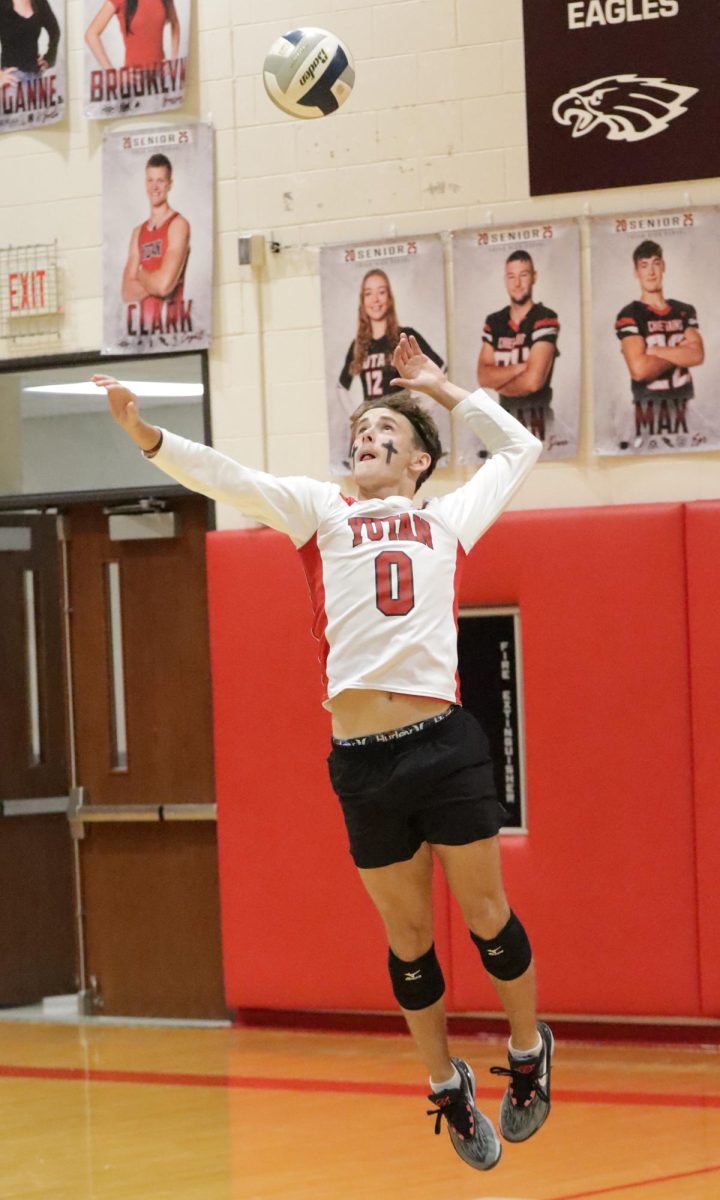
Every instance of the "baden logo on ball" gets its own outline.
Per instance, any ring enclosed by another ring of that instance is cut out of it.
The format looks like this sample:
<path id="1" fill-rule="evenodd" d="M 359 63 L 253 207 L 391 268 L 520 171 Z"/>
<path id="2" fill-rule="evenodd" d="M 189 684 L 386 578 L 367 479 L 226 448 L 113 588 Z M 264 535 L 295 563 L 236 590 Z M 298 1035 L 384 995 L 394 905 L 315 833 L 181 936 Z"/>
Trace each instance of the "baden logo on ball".
<path id="1" fill-rule="evenodd" d="M 273 103 L 285 113 L 300 119 L 318 118 L 335 112 L 347 99 L 354 85 L 355 73 L 350 52 L 340 39 L 328 31 L 316 28 L 302 28 L 288 32 L 274 42 L 265 58 L 263 76 L 266 91 Z"/>

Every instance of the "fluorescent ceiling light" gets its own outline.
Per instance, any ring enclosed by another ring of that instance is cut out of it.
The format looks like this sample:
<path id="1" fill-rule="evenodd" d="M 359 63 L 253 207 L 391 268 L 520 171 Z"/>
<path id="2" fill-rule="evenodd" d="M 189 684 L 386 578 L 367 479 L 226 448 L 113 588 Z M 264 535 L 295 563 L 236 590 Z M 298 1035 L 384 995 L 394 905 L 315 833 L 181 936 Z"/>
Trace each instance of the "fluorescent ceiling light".
<path id="1" fill-rule="evenodd" d="M 204 390 L 202 383 L 181 383 L 138 381 L 119 381 L 123 386 L 127 387 L 138 397 L 182 397 L 203 396 Z M 104 394 L 105 390 L 89 382 L 77 383 L 23 387 L 24 393 L 88 396 L 96 397 Z"/>

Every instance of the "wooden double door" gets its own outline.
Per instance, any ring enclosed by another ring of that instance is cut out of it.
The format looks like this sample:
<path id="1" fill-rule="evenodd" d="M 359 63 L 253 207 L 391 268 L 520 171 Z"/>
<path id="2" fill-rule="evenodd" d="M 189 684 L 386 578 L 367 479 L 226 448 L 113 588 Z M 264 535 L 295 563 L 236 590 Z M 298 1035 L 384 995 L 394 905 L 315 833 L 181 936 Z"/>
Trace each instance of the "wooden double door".
<path id="1" fill-rule="evenodd" d="M 31 1004 L 51 995 L 80 994 L 86 1011 L 111 1015 L 208 1018 L 226 1016 L 222 984 L 205 565 L 206 501 L 184 496 L 167 502 L 167 512 L 113 512 L 93 503 L 72 506 L 62 513 L 19 513 L 0 516 L 0 1006 Z"/>

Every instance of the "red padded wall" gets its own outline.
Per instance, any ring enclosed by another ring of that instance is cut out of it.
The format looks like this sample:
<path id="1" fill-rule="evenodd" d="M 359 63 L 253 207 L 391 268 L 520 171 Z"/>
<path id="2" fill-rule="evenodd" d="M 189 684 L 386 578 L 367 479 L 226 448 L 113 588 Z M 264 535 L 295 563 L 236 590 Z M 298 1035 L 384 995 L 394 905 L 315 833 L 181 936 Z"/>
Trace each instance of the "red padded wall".
<path id="1" fill-rule="evenodd" d="M 461 592 L 461 604 L 519 602 L 521 610 L 530 835 L 503 837 L 507 893 L 531 934 L 539 968 L 539 1002 L 544 1011 L 670 1015 L 699 1013 L 689 699 L 682 505 L 647 506 L 526 512 L 505 515 L 470 555 Z M 461 1010 L 498 1008 L 457 911 L 452 910 L 454 1005 Z"/>
<path id="2" fill-rule="evenodd" d="M 328 780 L 325 760 L 329 752 L 330 720 L 321 703 L 322 696 L 316 644 L 310 632 L 311 604 L 299 556 L 287 538 L 272 531 L 215 532 L 207 537 L 219 848 L 226 997 L 230 1007 L 386 1010 L 394 1006 L 385 965 L 387 951 L 383 931 L 349 856 L 342 815 Z M 447 961 L 448 922 L 446 890 L 437 887 L 438 948 Z"/>
<path id="3" fill-rule="evenodd" d="M 686 506 L 688 597 L 692 699 L 694 733 L 693 740 L 697 841 L 698 914 L 701 964 L 701 995 L 703 1016 L 720 1018 L 720 829 L 720 502 L 699 502 Z"/>
<path id="4" fill-rule="evenodd" d="M 507 891 L 533 937 L 540 970 L 540 1003 L 547 1012 L 691 1015 L 700 1013 L 693 814 L 683 506 L 655 506 L 511 513 L 501 519 L 469 556 L 461 594 L 463 605 L 519 602 L 522 613 L 530 835 L 504 837 Z M 270 531 L 210 533 L 208 554 L 224 956 L 228 1004 L 237 1008 L 385 1009 L 394 1007 L 385 969 L 384 934 L 347 853 L 343 821 L 325 773 L 330 720 L 322 708 L 317 648 L 309 632 L 312 611 L 299 557 L 287 539 Z M 448 1006 L 456 1012 L 498 1008 L 458 913 L 437 886 L 438 947 L 448 980 Z M 719 984 L 711 969 L 703 981 L 710 1004 Z M 717 774 L 708 758 L 707 786 Z M 710 866 L 700 876 L 710 887 Z"/>

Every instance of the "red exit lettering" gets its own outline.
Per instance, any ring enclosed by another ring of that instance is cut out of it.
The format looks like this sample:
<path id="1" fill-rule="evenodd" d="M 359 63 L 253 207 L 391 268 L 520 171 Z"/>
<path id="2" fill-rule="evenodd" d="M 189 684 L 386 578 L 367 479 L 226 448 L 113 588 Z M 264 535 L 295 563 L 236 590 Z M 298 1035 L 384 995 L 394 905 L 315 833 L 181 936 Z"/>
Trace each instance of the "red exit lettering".
<path id="1" fill-rule="evenodd" d="M 9 289 L 10 311 L 14 313 L 28 312 L 39 309 L 44 309 L 46 305 L 45 290 L 46 269 L 23 272 L 14 272 L 9 275 Z"/>

